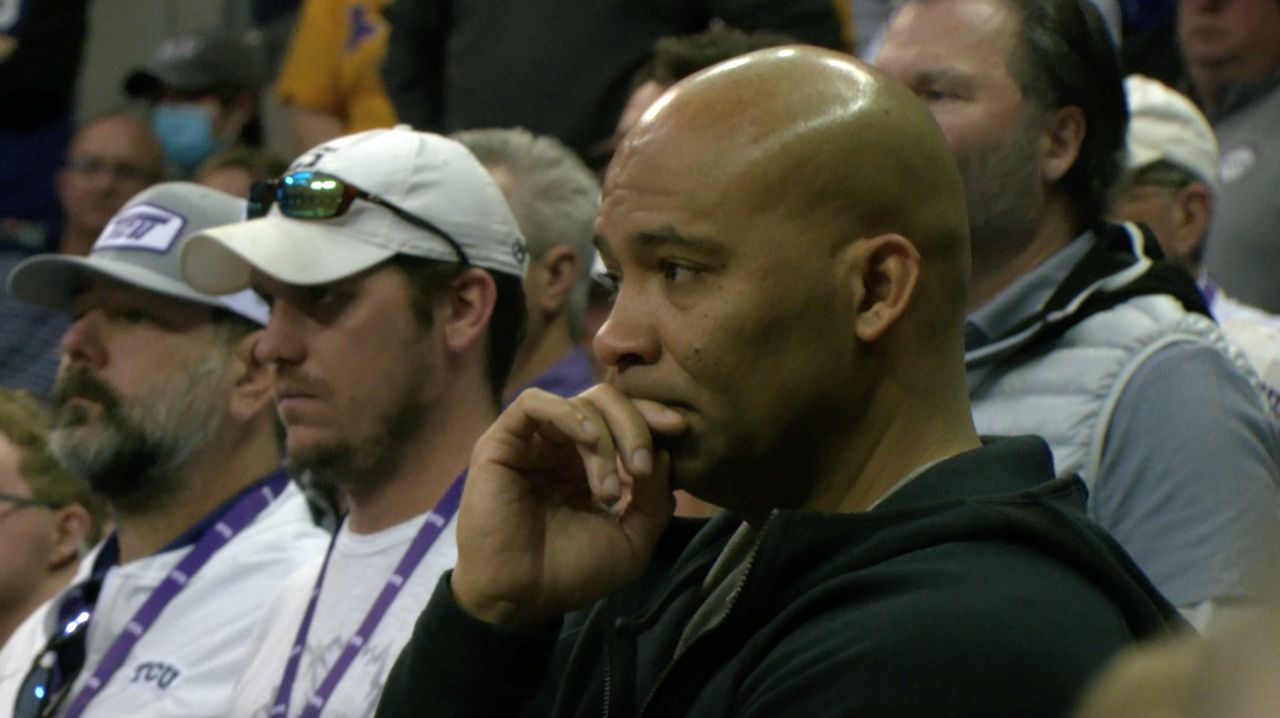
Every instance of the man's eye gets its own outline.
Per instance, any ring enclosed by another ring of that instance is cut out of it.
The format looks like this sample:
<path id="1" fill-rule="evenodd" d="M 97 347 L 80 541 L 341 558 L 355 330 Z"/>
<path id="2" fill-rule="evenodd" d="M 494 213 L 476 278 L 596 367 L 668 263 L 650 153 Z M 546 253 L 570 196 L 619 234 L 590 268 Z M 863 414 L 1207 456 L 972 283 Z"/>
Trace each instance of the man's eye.
<path id="1" fill-rule="evenodd" d="M 685 264 L 668 260 L 659 261 L 659 267 L 666 281 L 673 283 L 697 278 L 702 274 L 702 270 Z"/>
<path id="2" fill-rule="evenodd" d="M 114 314 L 121 320 L 128 323 L 134 324 L 151 322 L 155 321 L 153 316 L 149 313 L 141 309 L 131 308 L 127 308 L 118 311 Z"/>
<path id="3" fill-rule="evenodd" d="M 324 307 L 334 304 L 338 298 L 337 293 L 329 286 L 321 285 L 307 288 L 305 294 L 305 300 L 311 307 Z"/>

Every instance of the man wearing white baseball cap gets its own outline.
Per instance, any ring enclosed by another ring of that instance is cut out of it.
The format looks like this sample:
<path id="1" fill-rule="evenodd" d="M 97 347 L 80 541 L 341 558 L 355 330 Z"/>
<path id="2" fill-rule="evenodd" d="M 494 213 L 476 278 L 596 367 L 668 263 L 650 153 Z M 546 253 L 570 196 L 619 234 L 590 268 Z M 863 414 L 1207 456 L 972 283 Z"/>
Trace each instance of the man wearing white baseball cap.
<path id="1" fill-rule="evenodd" d="M 74 319 L 62 339 L 62 362 L 54 392 L 55 426 L 50 443 L 53 451 L 109 501 L 118 528 L 85 558 L 71 586 L 29 617 L 5 646 L 0 661 L 0 702 L 19 716 L 227 716 L 233 682 L 248 655 L 248 641 L 268 600 L 289 573 L 323 551 L 325 534 L 314 526 L 304 498 L 281 469 L 270 397 L 274 370 L 254 356 L 253 348 L 267 319 L 267 306 L 250 292 L 209 297 L 182 283 L 178 270 L 179 253 L 193 232 L 242 219 L 244 202 L 219 191 L 187 183 L 165 183 L 141 192 L 113 217 L 86 258 L 44 254 L 22 262 L 8 277 L 10 293 L 22 300 L 69 312 Z"/>
<path id="2" fill-rule="evenodd" d="M 1230 340 L 1244 351 L 1261 377 L 1273 407 L 1280 413 L 1280 317 L 1241 303 L 1226 295 L 1202 267 L 1203 251 L 1220 191 L 1218 144 L 1206 118 L 1187 97 L 1157 81 L 1140 75 L 1131 75 L 1124 81 L 1131 120 L 1127 132 L 1126 173 L 1111 210 L 1116 219 L 1141 222 L 1152 230 L 1168 258 L 1195 276 L 1208 305 Z"/>
<path id="3" fill-rule="evenodd" d="M 250 221 L 200 233 L 184 251 L 183 274 L 195 287 L 216 293 L 252 286 L 273 304 L 272 318 L 256 348 L 256 358 L 277 368 L 275 394 L 291 465 L 335 486 L 350 510 L 324 559 L 292 576 L 273 602 L 236 691 L 232 715 L 357 716 L 373 714 L 384 680 L 439 576 L 456 561 L 454 520 L 473 443 L 493 421 L 523 327 L 524 243 L 502 193 L 485 169 L 460 143 L 400 127 L 340 137 L 299 157 L 281 179 L 258 188 L 250 202 Z"/>

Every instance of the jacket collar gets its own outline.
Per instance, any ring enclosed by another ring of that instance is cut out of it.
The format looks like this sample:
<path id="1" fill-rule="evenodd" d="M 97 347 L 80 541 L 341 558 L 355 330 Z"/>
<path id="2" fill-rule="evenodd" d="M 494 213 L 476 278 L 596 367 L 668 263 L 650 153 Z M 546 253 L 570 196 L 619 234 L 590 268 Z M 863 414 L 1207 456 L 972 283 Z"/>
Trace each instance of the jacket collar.
<path id="1" fill-rule="evenodd" d="M 1040 310 L 1030 314 L 984 345 L 966 352 L 966 365 L 972 367 L 992 364 L 1028 346 L 1053 340 L 1088 317 L 1111 308 L 1136 296 L 1166 294 L 1178 300 L 1186 310 L 1209 316 L 1209 312 L 1192 278 L 1176 267 L 1164 261 L 1155 238 L 1137 224 L 1126 223 L 1121 225 L 1109 225 L 1095 233 L 1091 245 L 1062 281 Z"/>

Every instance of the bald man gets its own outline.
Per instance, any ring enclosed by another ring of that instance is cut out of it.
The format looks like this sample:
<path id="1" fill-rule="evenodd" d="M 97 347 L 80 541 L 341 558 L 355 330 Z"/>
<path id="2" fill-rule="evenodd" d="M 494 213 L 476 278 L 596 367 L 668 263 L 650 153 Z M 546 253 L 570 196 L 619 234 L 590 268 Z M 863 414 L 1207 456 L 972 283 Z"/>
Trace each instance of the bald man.
<path id="1" fill-rule="evenodd" d="M 459 516 L 457 568 L 443 577 L 388 681 L 378 715 L 843 716 L 1050 716 L 1066 714 L 1087 676 L 1118 649 L 1177 620 L 1119 549 L 1083 519 L 1084 491 L 1077 479 L 1054 480 L 1049 448 L 1033 436 L 983 443 L 973 429 L 965 389 L 961 339 L 968 253 L 963 187 L 944 140 L 923 105 L 899 86 L 846 56 L 796 47 L 759 51 L 699 73 L 670 89 L 625 140 L 608 174 L 597 229 L 601 254 L 619 291 L 593 348 L 617 377 L 570 400 L 527 390 L 505 411 L 476 445 Z M 728 509 L 710 521 L 672 518 L 672 487 Z"/>

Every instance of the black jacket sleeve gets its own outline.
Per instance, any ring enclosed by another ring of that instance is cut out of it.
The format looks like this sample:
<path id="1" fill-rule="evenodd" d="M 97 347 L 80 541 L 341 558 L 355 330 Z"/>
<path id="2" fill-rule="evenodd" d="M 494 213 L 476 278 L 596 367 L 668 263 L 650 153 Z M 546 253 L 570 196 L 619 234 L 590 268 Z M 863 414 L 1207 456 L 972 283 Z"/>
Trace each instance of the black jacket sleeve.
<path id="1" fill-rule="evenodd" d="M 525 629 L 507 629 L 483 622 L 467 614 L 455 601 L 450 590 L 450 570 L 442 576 L 426 608 L 417 621 L 413 634 L 389 674 L 376 714 L 377 718 L 417 718 L 424 715 L 444 717 L 518 716 L 538 694 L 546 679 L 561 624 Z"/>
<path id="2" fill-rule="evenodd" d="M 386 7 L 385 15 L 390 27 L 387 55 L 382 68 L 384 86 L 400 120 L 422 130 L 440 130 L 443 114 L 446 46 L 450 22 L 448 0 L 397 0 Z"/>

